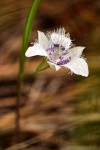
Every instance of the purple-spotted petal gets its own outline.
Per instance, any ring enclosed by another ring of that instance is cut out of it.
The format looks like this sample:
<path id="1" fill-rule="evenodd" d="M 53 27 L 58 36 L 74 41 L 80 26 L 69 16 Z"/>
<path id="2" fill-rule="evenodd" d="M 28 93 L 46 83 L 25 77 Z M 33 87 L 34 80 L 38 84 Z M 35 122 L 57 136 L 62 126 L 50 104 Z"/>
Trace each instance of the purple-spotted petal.
<path id="1" fill-rule="evenodd" d="M 40 55 L 38 56 L 43 56 L 48 57 L 47 53 L 46 52 L 41 46 L 41 45 L 37 43 L 33 46 L 28 48 L 25 54 L 27 57 L 35 56 Z"/>
<path id="2" fill-rule="evenodd" d="M 53 63 L 49 61 L 47 63 L 49 64 L 51 68 L 55 69 L 57 72 L 61 67 L 60 66 Z"/>
<path id="3" fill-rule="evenodd" d="M 67 68 L 68 68 L 73 72 L 76 74 L 81 75 L 87 77 L 89 73 L 88 68 L 88 66 L 86 62 L 83 58 L 78 58 L 74 59 L 70 62 L 68 64 L 62 65 Z"/>
<path id="4" fill-rule="evenodd" d="M 48 45 L 48 40 L 44 33 L 40 31 L 38 31 L 38 41 L 41 46 L 46 50 Z"/>

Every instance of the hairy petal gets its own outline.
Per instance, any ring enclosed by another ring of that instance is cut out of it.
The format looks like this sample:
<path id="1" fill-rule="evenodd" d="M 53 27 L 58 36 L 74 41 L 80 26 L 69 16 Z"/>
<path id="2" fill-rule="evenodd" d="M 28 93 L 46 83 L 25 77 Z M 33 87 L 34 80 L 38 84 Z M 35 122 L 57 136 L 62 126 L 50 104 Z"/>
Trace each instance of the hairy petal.
<path id="1" fill-rule="evenodd" d="M 86 62 L 83 58 L 78 58 L 74 59 L 70 62 L 68 64 L 62 65 L 67 68 L 68 68 L 73 72 L 76 74 L 81 75 L 87 77 L 89 73 L 88 68 L 88 66 Z"/>
<path id="2" fill-rule="evenodd" d="M 33 46 L 28 48 L 25 54 L 25 56 L 29 57 L 33 56 L 37 56 L 37 55 L 41 56 L 45 56 L 48 57 L 47 53 L 46 52 L 41 46 L 41 45 L 37 43 Z"/>
<path id="3" fill-rule="evenodd" d="M 41 46 L 45 49 L 47 48 L 48 44 L 48 40 L 44 33 L 40 31 L 38 31 L 38 41 Z"/>
<path id="4" fill-rule="evenodd" d="M 47 63 L 49 64 L 51 68 L 55 69 L 57 72 L 61 67 L 60 66 L 53 63 L 49 61 Z"/>
<path id="5" fill-rule="evenodd" d="M 71 39 L 66 37 L 63 35 L 55 33 L 52 33 L 51 35 L 51 39 L 54 44 L 58 44 L 63 46 L 67 49 L 70 48 L 71 43 Z"/>

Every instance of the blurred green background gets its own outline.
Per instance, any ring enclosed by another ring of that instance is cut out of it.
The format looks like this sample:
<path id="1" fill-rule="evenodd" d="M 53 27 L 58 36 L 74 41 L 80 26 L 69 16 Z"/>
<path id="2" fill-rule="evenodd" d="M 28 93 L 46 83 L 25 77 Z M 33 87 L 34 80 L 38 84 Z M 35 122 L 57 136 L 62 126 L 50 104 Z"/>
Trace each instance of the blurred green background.
<path id="1" fill-rule="evenodd" d="M 80 76 L 68 74 L 67 70 L 61 70 L 57 72 L 51 69 L 49 69 L 36 75 L 26 76 L 22 85 L 20 109 L 20 136 L 16 132 L 16 99 L 17 91 L 16 87 L 18 70 L 19 56 L 21 49 L 22 38 L 25 22 L 25 20 L 32 2 L 31 0 L 20 1 L 14 0 L 5 0 L 0 2 L 0 150 L 48 150 L 100 150 L 100 51 L 100 14 L 100 0 L 63 0 L 41 0 L 41 1 L 32 30 L 29 44 L 37 38 L 37 30 L 45 32 L 61 27 L 65 27 L 67 33 L 69 32 L 73 41 L 76 45 L 85 46 L 84 55 L 86 57 L 89 67 L 89 77 L 85 78 Z M 33 58 L 27 58 L 25 69 L 28 71 L 35 68 L 41 57 L 35 57 Z M 19 138 L 19 142 L 15 139 Z"/>

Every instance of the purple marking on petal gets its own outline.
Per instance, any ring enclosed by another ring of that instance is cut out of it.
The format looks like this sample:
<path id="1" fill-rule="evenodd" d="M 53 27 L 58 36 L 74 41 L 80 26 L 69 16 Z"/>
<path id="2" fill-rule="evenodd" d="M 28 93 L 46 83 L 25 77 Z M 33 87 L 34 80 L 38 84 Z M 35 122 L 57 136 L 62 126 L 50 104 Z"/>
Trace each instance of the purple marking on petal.
<path id="1" fill-rule="evenodd" d="M 66 59 L 65 57 L 64 59 L 65 55 L 69 54 L 68 53 L 68 48 L 66 51 L 65 47 L 62 46 L 62 45 L 50 43 L 50 44 L 47 49 L 48 50 L 46 50 L 49 56 L 49 60 L 51 61 L 52 59 L 52 62 L 58 65 L 62 65 L 66 64 L 71 61 L 72 57 L 71 55 L 70 57 Z"/>
<path id="2" fill-rule="evenodd" d="M 52 55 L 51 51 L 49 54 L 50 55 Z"/>
<path id="3" fill-rule="evenodd" d="M 59 44 L 54 44 L 54 47 L 59 48 Z"/>
<path id="4" fill-rule="evenodd" d="M 65 50 L 61 53 L 64 55 L 68 54 L 68 52 L 69 51 Z"/>
<path id="5" fill-rule="evenodd" d="M 60 58 L 58 59 L 63 60 L 63 57 L 61 56 L 58 57 Z"/>
<path id="6" fill-rule="evenodd" d="M 62 61 L 57 62 L 57 65 L 62 65 L 66 64 L 71 61 L 71 57 L 67 58 L 69 59 L 60 60 Z"/>
<path id="7" fill-rule="evenodd" d="M 64 62 L 61 61 L 57 62 L 57 65 L 63 65 L 63 63 Z"/>

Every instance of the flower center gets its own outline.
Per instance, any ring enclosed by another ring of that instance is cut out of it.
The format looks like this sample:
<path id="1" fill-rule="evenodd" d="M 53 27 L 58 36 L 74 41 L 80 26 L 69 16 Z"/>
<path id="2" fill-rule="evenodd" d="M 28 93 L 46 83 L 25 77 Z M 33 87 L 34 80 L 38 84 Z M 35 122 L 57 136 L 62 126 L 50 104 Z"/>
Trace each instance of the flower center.
<path id="1" fill-rule="evenodd" d="M 49 60 L 54 63 L 58 65 L 63 65 L 68 63 L 71 59 L 71 57 L 67 58 L 68 50 L 67 50 L 62 46 L 58 44 L 52 44 L 54 43 L 50 44 L 46 51 L 49 56 Z"/>

